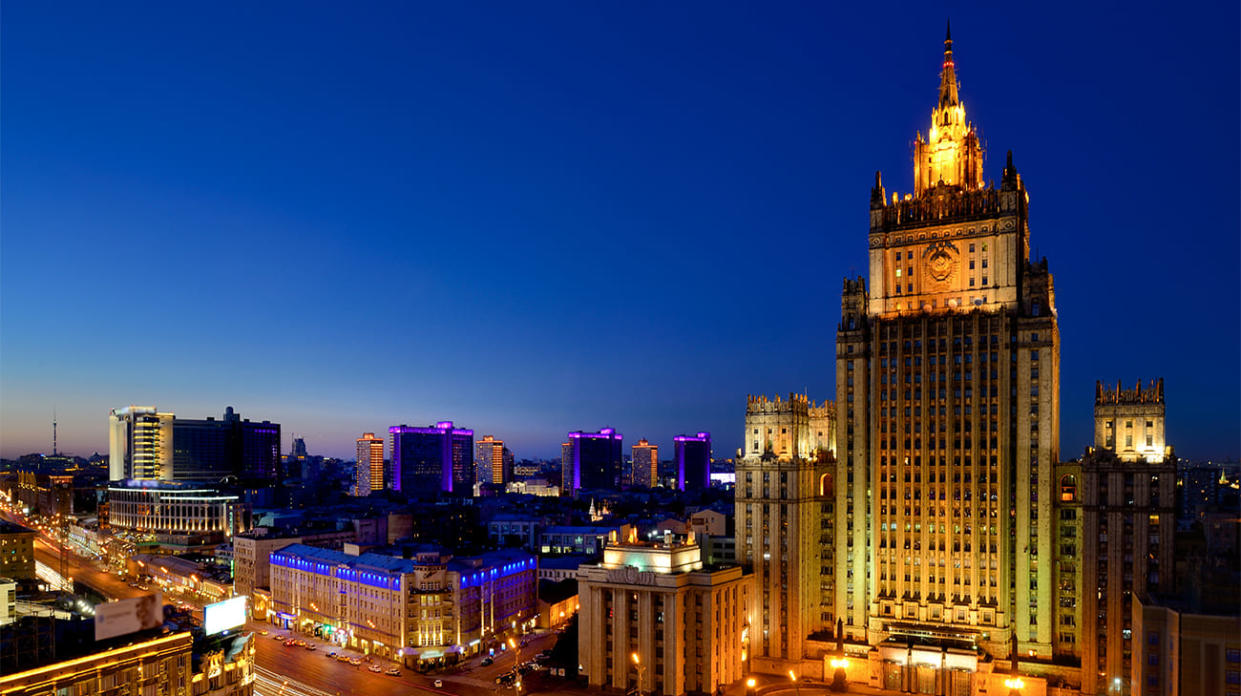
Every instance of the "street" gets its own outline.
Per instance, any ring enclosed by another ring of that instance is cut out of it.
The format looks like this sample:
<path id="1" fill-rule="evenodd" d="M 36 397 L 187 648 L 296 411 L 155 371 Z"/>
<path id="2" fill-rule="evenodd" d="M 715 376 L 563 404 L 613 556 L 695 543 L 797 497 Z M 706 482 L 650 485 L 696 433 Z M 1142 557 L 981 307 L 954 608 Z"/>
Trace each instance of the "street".
<path id="1" fill-rule="evenodd" d="M 329 696 L 372 693 L 377 694 L 409 694 L 430 693 L 448 696 L 491 696 L 513 694 L 513 689 L 500 687 L 494 683 L 496 677 L 513 667 L 512 653 L 503 654 L 489 667 L 480 667 L 481 656 L 466 663 L 466 670 L 457 673 L 424 675 L 402 667 L 400 677 L 368 671 L 366 661 L 357 667 L 325 656 L 333 650 L 353 657 L 364 658 L 361 653 L 321 643 L 313 651 L 299 647 L 286 647 L 272 636 L 283 635 L 309 641 L 308 637 L 272 630 L 271 626 L 251 621 L 245 628 L 255 633 L 257 670 L 256 693 L 262 696 L 292 695 L 313 696 Z M 539 651 L 552 648 L 557 634 L 549 633 L 530 636 L 520 654 L 523 660 L 532 659 Z M 385 671 L 396 663 L 384 660 L 379 663 Z M 438 689 L 433 686 L 436 679 L 442 680 L 443 686 Z M 267 629 L 268 635 L 260 634 Z"/>

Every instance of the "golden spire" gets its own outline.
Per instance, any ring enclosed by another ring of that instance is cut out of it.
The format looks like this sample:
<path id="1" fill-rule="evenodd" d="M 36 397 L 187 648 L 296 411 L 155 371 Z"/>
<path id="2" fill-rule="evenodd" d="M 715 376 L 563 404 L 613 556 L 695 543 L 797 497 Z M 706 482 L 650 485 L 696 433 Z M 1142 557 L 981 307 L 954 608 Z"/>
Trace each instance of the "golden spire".
<path id="1" fill-rule="evenodd" d="M 915 141 L 915 159 L 914 163 L 915 195 L 919 196 L 945 186 L 968 190 L 982 188 L 982 149 L 973 127 L 966 119 L 964 106 L 959 97 L 949 24 L 944 42 L 944 56 L 938 102 L 931 114 L 931 124 L 925 139 L 919 133 Z"/>
<path id="2" fill-rule="evenodd" d="M 941 76 L 941 82 L 939 94 L 939 108 L 942 109 L 948 106 L 955 106 L 959 104 L 958 86 L 955 75 L 955 68 L 953 60 L 950 20 L 949 19 L 944 44 L 944 58 Z"/>

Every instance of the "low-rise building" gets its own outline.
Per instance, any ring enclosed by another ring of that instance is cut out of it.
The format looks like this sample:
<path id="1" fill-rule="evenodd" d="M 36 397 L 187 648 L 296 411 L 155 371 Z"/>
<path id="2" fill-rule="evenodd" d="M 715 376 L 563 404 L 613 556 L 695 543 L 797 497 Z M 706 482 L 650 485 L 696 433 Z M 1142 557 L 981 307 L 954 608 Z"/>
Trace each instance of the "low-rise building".
<path id="1" fill-rule="evenodd" d="M 557 629 L 567 624 L 570 620 L 579 611 L 579 603 L 576 579 L 566 579 L 559 581 L 540 580 L 538 588 L 538 628 L 546 630 Z"/>
<path id="2" fill-rule="evenodd" d="M 540 531 L 539 554 L 582 554 L 597 555 L 601 553 L 608 538 L 614 533 L 621 538 L 628 538 L 631 527 L 627 524 L 587 526 L 549 526 Z"/>
<path id="3" fill-rule="evenodd" d="M 488 539 L 497 546 L 519 546 L 528 550 L 533 550 L 538 546 L 540 530 L 547 524 L 547 519 L 543 517 L 524 515 L 512 513 L 501 513 L 495 515 L 487 524 Z"/>
<path id="4" fill-rule="evenodd" d="M 108 491 L 108 523 L 113 533 L 151 540 L 158 544 L 186 550 L 193 548 L 209 548 L 250 528 L 249 506 L 237 495 L 198 485 L 150 481 L 133 481 L 127 485 L 109 486 Z"/>
<path id="5" fill-rule="evenodd" d="M 36 577 L 34 550 L 35 531 L 21 525 L 0 519 L 0 576 L 20 581 L 33 581 Z"/>
<path id="6" fill-rule="evenodd" d="M 682 540 L 669 535 L 658 542 L 612 541 L 604 548 L 602 563 L 582 566 L 577 573 L 580 607 L 579 630 L 579 662 L 591 688 L 631 689 L 666 696 L 680 696 L 689 692 L 709 694 L 742 678 L 746 674 L 748 642 L 753 621 L 753 579 L 738 566 L 706 566 L 692 534 Z"/>
<path id="7" fill-rule="evenodd" d="M 270 588 L 270 570 L 269 559 L 272 552 L 284 547 L 299 543 L 339 550 L 344 544 L 358 542 L 357 533 L 354 527 L 342 529 L 307 529 L 299 533 L 280 532 L 261 527 L 236 535 L 233 539 L 234 573 L 233 581 L 234 593 L 240 595 L 254 596 L 257 590 Z M 249 607 L 254 619 L 269 620 L 268 607 L 252 601 Z"/>
<path id="8" fill-rule="evenodd" d="M 272 621 L 288 629 L 317 635 L 329 641 L 411 666 L 421 662 L 442 663 L 480 652 L 513 631 L 531 628 L 535 618 L 537 561 L 532 555 L 516 550 L 499 551 L 466 558 L 455 558 L 436 547 L 415 548 L 407 558 L 371 553 L 355 555 L 295 543 L 270 554 Z"/>

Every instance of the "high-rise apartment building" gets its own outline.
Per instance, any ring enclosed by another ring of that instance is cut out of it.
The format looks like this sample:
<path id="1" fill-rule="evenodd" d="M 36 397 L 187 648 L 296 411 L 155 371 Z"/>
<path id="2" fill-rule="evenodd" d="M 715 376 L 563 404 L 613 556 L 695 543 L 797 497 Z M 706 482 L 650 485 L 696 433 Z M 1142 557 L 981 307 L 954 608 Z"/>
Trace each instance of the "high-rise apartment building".
<path id="1" fill-rule="evenodd" d="M 1096 384 L 1095 411 L 1095 445 L 1081 460 L 1083 484 L 1083 583 L 1082 612 L 1085 622 L 1082 633 L 1082 691 L 1090 694 L 1121 686 L 1123 693 L 1140 692 L 1142 685 L 1129 685 L 1136 642 L 1142 639 L 1133 633 L 1135 596 L 1144 598 L 1170 594 L 1175 588 L 1173 547 L 1176 519 L 1176 465 L 1172 450 L 1165 442 L 1165 405 L 1162 379 L 1145 387 L 1139 382 L 1133 390 Z"/>
<path id="2" fill-rule="evenodd" d="M 595 433 L 575 431 L 568 434 L 571 487 L 574 491 L 582 489 L 600 489 L 619 490 L 621 486 L 623 435 L 610 428 L 603 428 Z"/>
<path id="3" fill-rule="evenodd" d="M 1029 196 L 1009 154 L 998 189 L 983 179 L 983 148 L 958 93 L 951 37 L 946 38 L 941 82 L 928 133 L 917 135 L 914 148 L 914 192 L 889 197 L 877 173 L 870 204 L 869 279 L 845 280 L 836 349 L 838 451 L 834 482 L 835 611 L 848 638 L 878 646 L 884 671 L 880 687 L 897 688 L 947 682 L 950 691 L 968 687 L 975 664 L 925 670 L 910 663 L 940 664 L 941 647 L 971 645 L 994 657 L 1010 658 L 1014 645 L 1021 658 L 1051 660 L 1053 641 L 1053 468 L 1059 456 L 1059 338 L 1052 279 L 1046 261 L 1030 261 Z"/>
<path id="4" fill-rule="evenodd" d="M 833 450 L 831 443 L 817 440 L 817 433 L 827 431 L 820 422 L 812 422 L 811 410 L 822 413 L 822 407 L 812 404 L 805 395 L 791 394 L 788 399 L 749 396 L 746 410 L 743 455 L 737 460 L 735 506 L 737 559 L 743 565 L 752 568 L 755 586 L 755 622 L 750 641 L 753 670 L 782 673 L 790 662 L 802 659 L 806 636 L 824 627 L 820 589 L 823 497 L 828 488 L 830 457 L 817 454 Z"/>
<path id="5" fill-rule="evenodd" d="M 114 481 L 126 479 L 145 480 L 173 480 L 173 414 L 160 412 L 154 407 L 132 406 L 111 410 L 109 417 L 109 478 Z"/>
<path id="6" fill-rule="evenodd" d="M 652 444 L 647 440 L 642 438 L 631 449 L 632 485 L 649 488 L 655 486 L 658 481 L 658 445 Z"/>
<path id="7" fill-rule="evenodd" d="M 512 480 L 512 473 L 513 457 L 512 453 L 505 445 L 503 440 L 496 439 L 490 435 L 486 435 L 474 445 L 476 449 L 474 459 L 476 470 L 476 480 L 480 483 L 486 483 L 502 485 Z"/>
<path id="8" fill-rule="evenodd" d="M 365 433 L 356 440 L 355 481 L 353 495 L 362 497 L 367 496 L 373 491 L 383 490 L 385 485 L 384 475 L 385 471 L 384 460 L 384 440 L 373 433 Z"/>
<path id="9" fill-rule="evenodd" d="M 473 430 L 454 427 L 452 421 L 443 421 L 427 427 L 393 426 L 389 428 L 391 446 L 394 489 L 412 494 L 438 491 L 451 492 L 467 495 L 472 491 L 474 480 L 473 453 Z"/>
<path id="10" fill-rule="evenodd" d="M 674 437 L 675 459 L 677 470 L 677 485 L 680 490 L 696 490 L 708 488 L 710 484 L 711 462 L 712 451 L 710 432 L 698 432 L 695 436 L 681 435 Z"/>

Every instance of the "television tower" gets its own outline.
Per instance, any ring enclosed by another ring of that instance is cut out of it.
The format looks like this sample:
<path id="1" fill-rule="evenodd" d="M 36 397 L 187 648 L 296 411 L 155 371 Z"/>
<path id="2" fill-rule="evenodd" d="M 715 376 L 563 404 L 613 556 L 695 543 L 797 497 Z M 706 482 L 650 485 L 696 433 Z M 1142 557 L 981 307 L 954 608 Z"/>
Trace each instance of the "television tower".
<path id="1" fill-rule="evenodd" d="M 53 456 L 57 456 L 58 453 L 57 448 L 57 424 L 56 411 L 54 407 L 53 414 Z"/>

